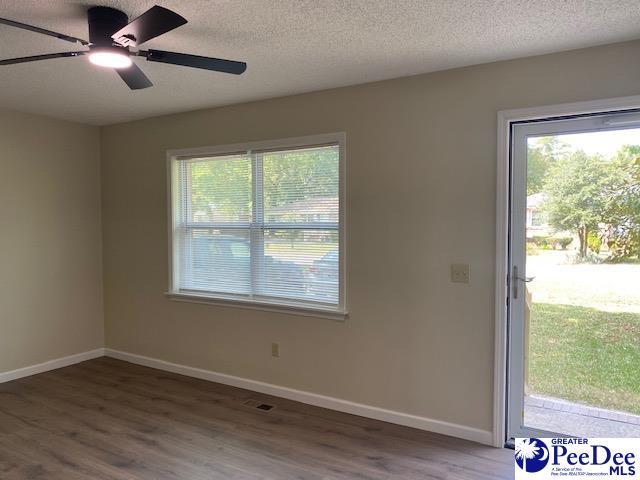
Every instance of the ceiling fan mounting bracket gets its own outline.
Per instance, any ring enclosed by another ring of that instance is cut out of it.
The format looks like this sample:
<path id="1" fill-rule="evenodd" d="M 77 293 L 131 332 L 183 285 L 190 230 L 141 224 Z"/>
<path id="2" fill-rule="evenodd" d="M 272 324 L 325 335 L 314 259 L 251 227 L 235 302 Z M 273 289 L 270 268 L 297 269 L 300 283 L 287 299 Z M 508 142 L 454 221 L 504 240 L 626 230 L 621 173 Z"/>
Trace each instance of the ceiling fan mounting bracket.
<path id="1" fill-rule="evenodd" d="M 89 39 L 92 45 L 100 47 L 108 47 L 112 46 L 114 42 L 112 38 L 113 33 L 121 29 L 128 24 L 128 18 L 127 14 L 119 10 L 113 8 L 100 6 L 98 7 L 91 7 L 88 11 Z"/>
<path id="2" fill-rule="evenodd" d="M 136 45 L 137 40 L 135 36 L 132 34 L 125 34 L 115 39 L 118 43 L 125 46 L 132 45 Z"/>

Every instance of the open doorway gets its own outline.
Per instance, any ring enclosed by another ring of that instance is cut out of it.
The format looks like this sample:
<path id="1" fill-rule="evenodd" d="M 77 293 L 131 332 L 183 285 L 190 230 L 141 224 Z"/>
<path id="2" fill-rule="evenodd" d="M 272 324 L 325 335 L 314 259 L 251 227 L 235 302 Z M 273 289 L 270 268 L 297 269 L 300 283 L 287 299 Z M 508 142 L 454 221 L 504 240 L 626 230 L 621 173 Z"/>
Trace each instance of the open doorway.
<path id="1" fill-rule="evenodd" d="M 556 435 L 591 437 L 640 437 L 640 115 L 635 112 L 615 112 L 541 121 L 516 123 L 512 125 L 509 320 L 508 437 Z"/>

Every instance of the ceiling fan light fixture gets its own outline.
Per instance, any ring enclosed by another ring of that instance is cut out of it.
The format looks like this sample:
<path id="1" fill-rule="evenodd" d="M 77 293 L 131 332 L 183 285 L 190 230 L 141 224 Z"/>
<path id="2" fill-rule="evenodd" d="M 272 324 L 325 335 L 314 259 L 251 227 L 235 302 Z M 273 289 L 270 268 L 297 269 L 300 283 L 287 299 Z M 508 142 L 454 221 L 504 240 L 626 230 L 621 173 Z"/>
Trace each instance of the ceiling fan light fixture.
<path id="1" fill-rule="evenodd" d="M 132 64 L 132 61 L 129 55 L 115 50 L 100 50 L 90 53 L 89 58 L 90 62 L 95 65 L 105 67 L 119 69 L 129 68 Z"/>

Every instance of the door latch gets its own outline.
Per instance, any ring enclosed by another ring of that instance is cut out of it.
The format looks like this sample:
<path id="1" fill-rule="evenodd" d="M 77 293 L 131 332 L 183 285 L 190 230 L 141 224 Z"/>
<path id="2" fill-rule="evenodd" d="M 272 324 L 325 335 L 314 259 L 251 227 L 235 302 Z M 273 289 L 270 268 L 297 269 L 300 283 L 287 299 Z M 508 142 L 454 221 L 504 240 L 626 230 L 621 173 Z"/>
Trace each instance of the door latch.
<path id="1" fill-rule="evenodd" d="M 535 279 L 535 276 L 527 277 L 520 277 L 518 274 L 518 268 L 515 264 L 513 267 L 512 281 L 513 287 L 513 298 L 516 299 L 518 298 L 518 281 L 521 281 L 525 283 L 529 283 Z"/>

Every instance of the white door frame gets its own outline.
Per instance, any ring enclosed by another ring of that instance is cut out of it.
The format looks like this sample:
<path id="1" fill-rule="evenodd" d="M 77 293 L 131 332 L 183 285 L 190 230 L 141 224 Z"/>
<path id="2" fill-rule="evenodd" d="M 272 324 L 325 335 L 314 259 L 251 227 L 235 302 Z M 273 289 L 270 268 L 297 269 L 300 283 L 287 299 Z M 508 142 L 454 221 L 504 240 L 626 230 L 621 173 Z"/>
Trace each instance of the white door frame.
<path id="1" fill-rule="evenodd" d="M 508 312 L 507 301 L 509 294 L 508 289 L 509 271 L 509 235 L 511 180 L 511 129 L 514 122 L 625 110 L 640 109 L 640 95 L 634 96 L 520 109 L 498 111 L 497 138 L 496 256 L 495 293 L 495 337 L 494 360 L 494 404 L 493 443 L 495 447 L 503 447 L 506 439 L 507 370 L 507 346 Z"/>

